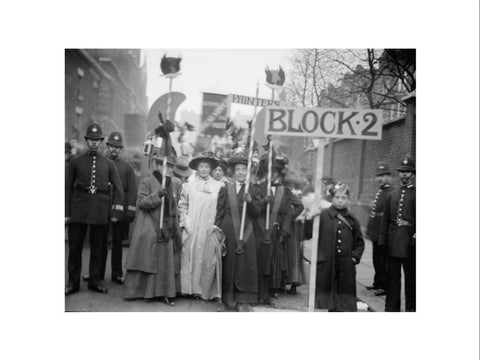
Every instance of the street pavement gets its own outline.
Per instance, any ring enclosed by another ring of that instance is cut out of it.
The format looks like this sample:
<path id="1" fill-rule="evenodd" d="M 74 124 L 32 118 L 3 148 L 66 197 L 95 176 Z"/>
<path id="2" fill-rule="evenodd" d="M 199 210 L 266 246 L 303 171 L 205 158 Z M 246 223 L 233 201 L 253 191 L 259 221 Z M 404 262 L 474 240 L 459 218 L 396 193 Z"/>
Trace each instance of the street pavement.
<path id="1" fill-rule="evenodd" d="M 110 312 L 148 312 L 152 311 L 171 312 L 215 312 L 217 305 L 215 301 L 195 300 L 189 297 L 176 297 L 174 307 L 166 305 L 161 302 L 148 302 L 141 300 L 124 300 L 122 296 L 122 285 L 110 281 L 111 276 L 110 251 L 107 262 L 106 276 L 104 284 L 109 290 L 109 294 L 102 294 L 87 290 L 87 283 L 82 281 L 80 292 L 65 297 L 65 311 L 77 312 L 81 311 Z M 385 304 L 385 296 L 378 297 L 365 288 L 372 284 L 374 271 L 372 261 L 372 244 L 368 238 L 365 242 L 365 250 L 361 262 L 357 267 L 357 295 L 359 302 L 359 311 L 365 311 L 362 306 L 368 307 L 368 311 L 383 312 Z M 309 288 L 308 283 L 310 271 L 310 266 L 304 260 L 303 264 L 305 285 L 297 287 L 297 295 L 281 294 L 278 299 L 274 299 L 272 307 L 260 306 L 251 307 L 253 312 L 272 312 L 308 311 L 308 298 Z M 82 265 L 82 276 L 88 274 L 89 245 L 87 241 L 83 249 Z M 304 241 L 304 256 L 309 260 L 311 241 Z M 124 266 L 128 252 L 128 248 L 123 248 L 123 260 Z M 68 258 L 68 243 L 65 243 L 65 265 Z M 68 279 L 67 267 L 65 266 L 65 285 Z M 401 310 L 404 311 L 404 303 Z"/>

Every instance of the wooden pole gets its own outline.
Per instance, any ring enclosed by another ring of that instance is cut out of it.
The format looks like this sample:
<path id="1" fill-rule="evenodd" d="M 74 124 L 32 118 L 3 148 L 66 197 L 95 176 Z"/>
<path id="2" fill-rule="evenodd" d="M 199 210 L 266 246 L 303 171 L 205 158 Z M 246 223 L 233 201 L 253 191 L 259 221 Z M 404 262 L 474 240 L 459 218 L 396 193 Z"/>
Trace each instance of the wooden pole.
<path id="1" fill-rule="evenodd" d="M 314 311 L 315 307 L 315 294 L 316 280 L 317 262 L 318 240 L 320 225 L 320 216 L 314 216 L 311 249 L 311 257 L 309 289 L 309 294 L 308 311 Z M 315 189 L 315 204 L 319 204 L 322 196 L 322 186 L 323 168 L 324 146 L 324 140 L 320 139 L 317 150 L 316 168 Z"/>
<path id="2" fill-rule="evenodd" d="M 253 154 L 254 136 L 255 128 L 255 123 L 257 112 L 257 102 L 255 102 L 253 119 L 252 120 L 250 138 L 249 151 L 246 180 L 245 189 L 245 194 L 247 194 L 249 190 L 249 186 L 250 180 L 251 170 Z M 243 240 L 244 235 L 244 231 L 246 216 L 246 209 L 247 205 L 246 201 L 243 201 L 243 205 L 241 223 L 239 240 Z M 259 95 L 259 84 L 257 80 L 256 97 L 257 99 Z"/>
<path id="3" fill-rule="evenodd" d="M 167 143 L 167 138 L 163 140 L 166 142 L 163 145 L 165 149 L 164 154 L 162 174 L 162 188 L 165 189 L 166 185 L 166 179 L 167 161 L 168 147 L 171 145 Z M 171 93 L 172 87 L 173 77 L 169 77 L 169 88 L 167 104 L 167 113 L 166 120 L 164 125 L 165 127 L 165 131 L 167 131 L 167 121 L 170 120 L 171 102 Z M 161 201 L 160 220 L 159 222 L 161 230 L 163 227 L 164 218 L 165 200 L 164 202 L 165 197 L 162 197 Z"/>
<path id="4" fill-rule="evenodd" d="M 271 139 L 269 140 L 268 159 L 268 163 L 267 184 L 267 195 L 271 195 L 271 186 L 272 166 L 273 145 L 273 143 Z M 266 230 L 269 230 L 270 214 L 270 203 L 267 203 L 266 214 Z"/>
<path id="5" fill-rule="evenodd" d="M 269 141 L 268 146 L 269 144 L 268 153 L 268 164 L 267 183 L 267 195 L 271 195 L 271 184 L 272 166 L 273 144 L 271 139 L 269 139 Z M 271 206 L 269 202 L 266 208 L 266 230 L 269 230 L 270 214 L 270 210 Z M 273 86 L 271 87 L 272 93 L 271 98 L 272 102 L 275 98 L 275 90 Z"/>

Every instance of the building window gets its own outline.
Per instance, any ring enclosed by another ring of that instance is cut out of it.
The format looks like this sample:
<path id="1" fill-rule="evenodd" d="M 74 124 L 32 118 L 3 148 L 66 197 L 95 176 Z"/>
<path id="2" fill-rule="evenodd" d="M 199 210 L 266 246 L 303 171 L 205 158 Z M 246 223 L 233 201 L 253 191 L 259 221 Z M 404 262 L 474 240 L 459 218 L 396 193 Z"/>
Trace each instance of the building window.
<path id="1" fill-rule="evenodd" d="M 93 84 L 93 88 L 96 89 L 98 88 L 98 84 L 97 81 L 94 81 Z"/>
<path id="2" fill-rule="evenodd" d="M 77 67 L 77 74 L 79 78 L 82 78 L 84 75 L 84 70 L 79 67 L 78 69 Z"/>
<path id="3" fill-rule="evenodd" d="M 83 108 L 78 106 L 76 106 L 75 108 L 75 112 L 78 116 L 79 115 L 83 114 Z"/>

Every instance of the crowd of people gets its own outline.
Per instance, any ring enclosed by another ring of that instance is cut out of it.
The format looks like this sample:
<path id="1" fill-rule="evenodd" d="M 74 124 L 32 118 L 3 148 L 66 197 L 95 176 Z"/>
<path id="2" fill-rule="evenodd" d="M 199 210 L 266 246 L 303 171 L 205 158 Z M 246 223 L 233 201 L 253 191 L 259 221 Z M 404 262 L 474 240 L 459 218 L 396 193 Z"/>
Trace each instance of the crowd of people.
<path id="1" fill-rule="evenodd" d="M 101 155 L 99 148 L 104 139 L 101 127 L 94 122 L 88 126 L 85 138 L 88 150 L 70 160 L 66 168 L 66 192 L 65 203 L 69 245 L 68 264 L 68 282 L 64 294 L 69 295 L 79 292 L 83 243 L 88 230 L 90 242 L 89 274 L 84 277 L 90 290 L 102 293 L 109 292 L 103 283 L 108 253 L 107 236 L 111 236 L 112 281 L 123 284 L 123 297 L 127 300 L 161 301 L 173 307 L 178 296 L 189 297 L 202 301 L 217 301 L 217 311 L 248 311 L 257 304 L 272 306 L 281 293 L 297 294 L 297 286 L 304 284 L 302 240 L 312 238 L 314 216 L 320 216 L 316 293 L 316 308 L 332 311 L 356 311 L 356 266 L 360 261 L 364 248 L 364 241 L 359 221 L 348 209 L 350 190 L 347 185 L 325 177 L 322 203 L 313 203 L 306 201 L 313 194 L 313 173 L 307 173 L 303 183 L 288 169 L 288 158 L 281 154 L 274 154 L 270 167 L 266 156 L 261 156 L 248 184 L 248 155 L 243 152 L 234 153 L 227 159 L 218 157 L 211 153 L 201 153 L 191 158 L 166 154 L 160 149 L 155 149 L 151 161 L 149 174 L 139 182 L 135 181 L 135 169 L 120 157 L 123 146 L 121 133 L 113 132 L 107 139 L 108 156 Z M 398 171 L 411 175 L 400 178 L 406 189 L 389 192 L 388 170 L 376 178 L 382 177 L 381 188 L 374 203 L 367 233 L 374 243 L 374 261 L 376 273 L 372 290 L 387 290 L 387 310 L 399 312 L 400 295 L 399 272 L 402 264 L 406 274 L 407 310 L 414 310 L 415 293 L 414 252 L 411 242 L 406 250 L 399 239 L 402 235 L 415 237 L 414 224 L 415 209 L 412 164 L 409 159 Z M 127 238 L 133 222 L 133 230 L 124 273 L 122 267 L 122 241 Z"/>

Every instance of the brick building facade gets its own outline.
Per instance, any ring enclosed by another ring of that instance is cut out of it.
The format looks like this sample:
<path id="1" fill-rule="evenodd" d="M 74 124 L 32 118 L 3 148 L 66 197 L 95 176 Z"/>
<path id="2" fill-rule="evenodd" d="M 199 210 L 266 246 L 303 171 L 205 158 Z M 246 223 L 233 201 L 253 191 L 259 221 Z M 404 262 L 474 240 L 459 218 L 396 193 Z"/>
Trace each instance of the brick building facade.
<path id="1" fill-rule="evenodd" d="M 134 148 L 141 147 L 145 138 L 145 119 L 148 106 L 146 92 L 146 65 L 140 65 L 140 50 L 136 49 L 65 49 L 65 141 L 83 144 L 83 136 L 89 123 L 96 122 L 101 125 L 106 136 L 113 131 L 120 131 L 124 136 L 124 142 L 127 147 Z"/>

